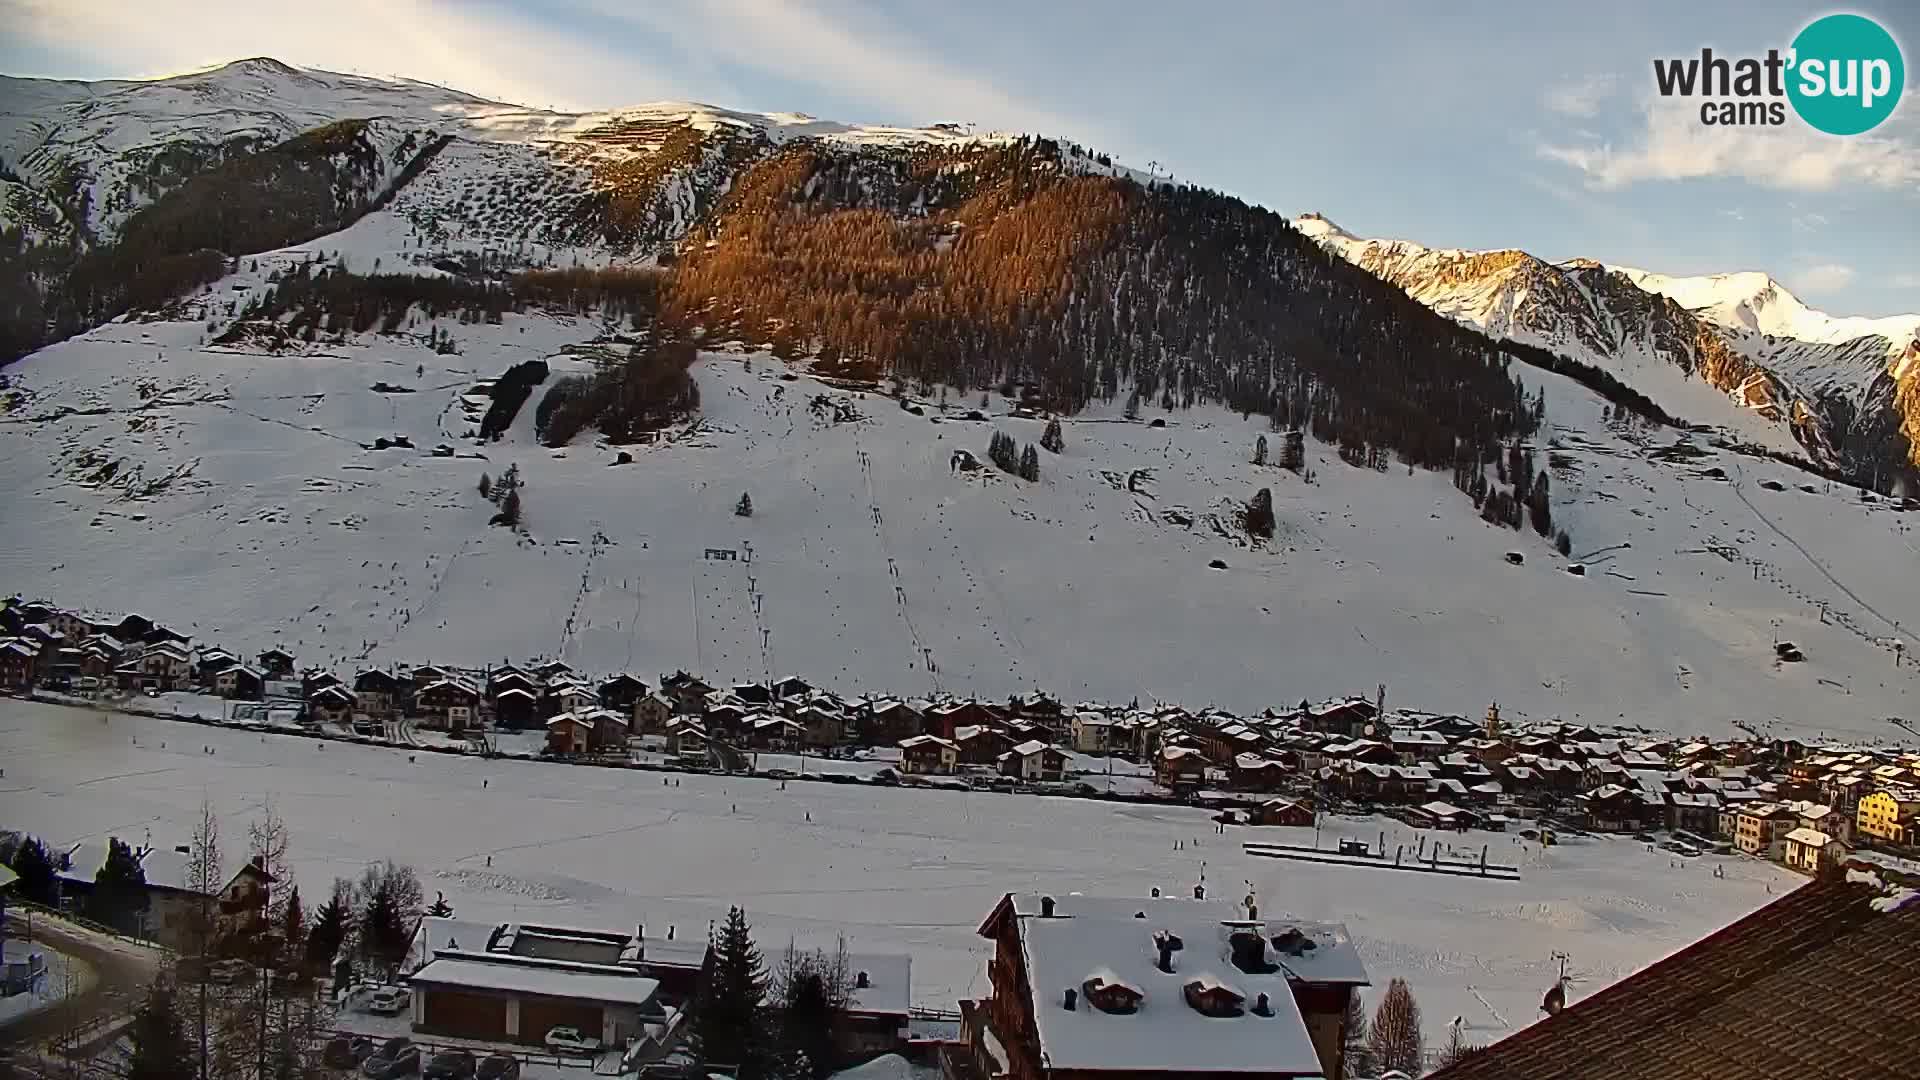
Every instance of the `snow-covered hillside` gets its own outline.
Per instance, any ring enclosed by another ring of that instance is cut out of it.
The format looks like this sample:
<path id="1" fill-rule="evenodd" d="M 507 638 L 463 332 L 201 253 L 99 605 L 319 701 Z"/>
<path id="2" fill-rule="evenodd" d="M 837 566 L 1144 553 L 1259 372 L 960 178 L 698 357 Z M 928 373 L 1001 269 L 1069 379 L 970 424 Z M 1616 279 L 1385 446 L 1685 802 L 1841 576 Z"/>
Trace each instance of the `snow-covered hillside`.
<path id="1" fill-rule="evenodd" d="M 1295 218 L 1295 226 L 1322 246 L 1405 290 L 1410 296 L 1449 317 L 1504 338 L 1538 346 L 1602 368 L 1694 423 L 1725 429 L 1731 437 L 1871 476 L 1875 466 L 1910 461 L 1911 448 L 1888 445 L 1901 426 L 1899 386 L 1920 358 L 1920 314 L 1877 319 L 1836 317 L 1808 308 L 1777 282 L 1761 272 L 1678 278 L 1580 259 L 1554 264 L 1518 250 L 1486 251 L 1429 248 L 1409 241 L 1359 238 L 1317 213 Z"/>
<path id="2" fill-rule="evenodd" d="M 134 608 L 209 641 L 256 649 L 278 641 L 313 663 L 562 657 L 588 671 L 697 669 L 725 679 L 800 672 L 842 691 L 1004 693 L 1042 687 L 1071 698 L 1156 699 L 1253 709 L 1386 685 L 1400 704 L 1476 715 L 1496 698 L 1511 715 L 1633 722 L 1684 732 L 1730 733 L 1733 719 L 1775 729 L 1885 739 L 1885 714 L 1905 712 L 1913 677 L 1885 645 L 1920 609 L 1907 516 L 1776 463 L 1722 452 L 1669 431 L 1602 421 L 1603 403 L 1568 380 L 1535 374 L 1549 401 L 1550 435 L 1538 449 L 1586 576 L 1572 576 L 1543 538 L 1484 524 L 1443 475 L 1355 469 L 1309 440 L 1314 482 L 1248 461 L 1265 422 L 1203 407 L 1127 420 L 1098 410 L 1066 420 L 1066 452 L 1043 455 L 1039 483 L 954 468 L 957 449 L 983 458 L 993 431 L 1037 443 L 1042 423 L 1009 417 L 1010 403 L 952 396 L 915 415 L 884 396 L 834 389 L 761 356 L 710 354 L 696 366 L 703 415 L 623 466 L 588 433 L 560 451 L 536 444 L 530 403 L 504 441 L 475 449 L 476 387 L 520 360 L 545 358 L 562 374 L 622 348 L 596 320 L 510 313 L 500 325 L 445 323 L 460 353 L 437 354 L 424 336 L 367 336 L 275 354 L 204 345 L 206 319 L 308 251 L 296 248 L 219 284 L 178 322 L 121 321 L 39 352 L 11 369 L 16 404 L 0 423 L 0 586 L 112 612 Z M 477 482 L 515 465 L 523 476 L 527 536 L 489 526 Z M 1271 547 L 1249 548 L 1234 515 L 1258 488 L 1271 487 L 1280 530 Z M 1775 664 L 1776 638 L 1798 642 L 1807 662 Z M 754 501 L 750 519 L 732 512 L 743 492 Z M 371 449 L 398 435 L 413 448 Z"/>
<path id="3" fill-rule="evenodd" d="M 950 125 L 913 129 L 848 125 L 790 113 L 751 113 L 686 102 L 659 102 L 602 112 L 566 113 L 495 102 L 432 84 L 296 68 L 260 57 L 157 81 L 77 82 L 0 76 L 0 156 L 29 186 L 65 206 L 72 192 L 84 198 L 86 236 L 110 240 L 131 215 L 202 165 L 238 150 L 262 148 L 338 120 L 381 118 L 501 149 L 518 168 L 588 170 L 596 163 L 626 160 L 656 152 L 669 131 L 761 133 L 775 144 L 799 137 L 875 146 L 993 141 L 1009 138 Z"/>

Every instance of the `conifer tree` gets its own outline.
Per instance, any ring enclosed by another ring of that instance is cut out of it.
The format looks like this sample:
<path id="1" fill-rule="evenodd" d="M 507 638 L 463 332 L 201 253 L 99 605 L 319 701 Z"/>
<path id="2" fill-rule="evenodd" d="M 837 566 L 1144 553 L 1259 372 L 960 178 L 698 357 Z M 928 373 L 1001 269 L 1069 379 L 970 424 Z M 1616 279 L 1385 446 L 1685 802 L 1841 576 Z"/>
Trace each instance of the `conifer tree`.
<path id="1" fill-rule="evenodd" d="M 147 908 L 148 900 L 143 867 L 129 845 L 117 838 L 110 838 L 108 856 L 95 873 L 93 889 L 86 905 L 89 917 L 125 932 L 135 932 Z"/>
<path id="2" fill-rule="evenodd" d="M 17 893 L 20 897 L 41 904 L 52 904 L 54 900 L 54 887 L 57 871 L 43 843 L 36 837 L 29 836 L 20 842 L 13 854 L 10 867 L 18 876 Z"/>
<path id="3" fill-rule="evenodd" d="M 155 978 L 126 1033 L 132 1047 L 127 1063 L 126 1080 L 193 1080 L 197 1071 L 194 1052 L 178 1009 L 174 992 L 165 975 Z"/>
<path id="4" fill-rule="evenodd" d="M 1259 467 L 1267 464 L 1268 454 L 1268 444 L 1265 435 L 1259 435 L 1256 440 L 1251 463 Z"/>
<path id="5" fill-rule="evenodd" d="M 765 1003 L 768 986 L 762 958 L 753 941 L 743 909 L 733 907 L 714 942 L 714 967 L 694 1022 L 693 1055 L 703 1070 L 733 1066 L 737 1080 L 768 1080 L 772 1057 Z"/>
<path id="6" fill-rule="evenodd" d="M 1056 454 L 1061 453 L 1064 448 L 1064 440 L 1059 419 L 1057 417 L 1049 420 L 1039 445 L 1044 449 Z"/>

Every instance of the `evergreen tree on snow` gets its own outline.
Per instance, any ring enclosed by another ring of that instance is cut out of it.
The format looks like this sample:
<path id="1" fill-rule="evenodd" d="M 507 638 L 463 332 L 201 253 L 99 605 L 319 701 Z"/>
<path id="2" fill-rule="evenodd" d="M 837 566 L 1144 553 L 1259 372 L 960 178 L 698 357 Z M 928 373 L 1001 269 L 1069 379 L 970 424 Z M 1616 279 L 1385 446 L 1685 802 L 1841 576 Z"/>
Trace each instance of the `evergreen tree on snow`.
<path id="1" fill-rule="evenodd" d="M 1061 426 L 1058 418 L 1054 418 L 1049 421 L 1039 445 L 1050 452 L 1058 454 L 1064 449 L 1064 441 Z"/>
<path id="2" fill-rule="evenodd" d="M 1267 465 L 1268 453 L 1268 444 L 1265 435 L 1257 436 L 1252 458 L 1252 464 L 1259 466 Z"/>
<path id="3" fill-rule="evenodd" d="M 1030 444 L 1025 447 L 1020 464 L 1020 474 L 1023 479 L 1033 482 L 1039 480 L 1039 462 L 1037 450 Z"/>
<path id="4" fill-rule="evenodd" d="M 126 1080 L 193 1080 L 197 1073 L 197 1062 L 178 1008 L 172 987 L 164 975 L 155 979 L 126 1033 L 132 1047 L 125 1074 Z"/>
<path id="5" fill-rule="evenodd" d="M 733 1067 L 738 1080 L 768 1080 L 772 1054 L 768 1014 L 764 1006 L 768 987 L 766 971 L 742 909 L 733 907 L 713 943 L 714 965 L 693 1024 L 692 1053 L 702 1072 L 721 1067 Z"/>

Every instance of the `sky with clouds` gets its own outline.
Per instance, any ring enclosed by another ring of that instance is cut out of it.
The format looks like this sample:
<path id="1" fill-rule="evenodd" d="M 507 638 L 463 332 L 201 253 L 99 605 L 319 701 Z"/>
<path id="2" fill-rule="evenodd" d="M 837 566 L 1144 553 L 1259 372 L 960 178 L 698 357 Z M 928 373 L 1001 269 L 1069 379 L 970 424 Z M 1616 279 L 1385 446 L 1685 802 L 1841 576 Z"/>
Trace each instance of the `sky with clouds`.
<path id="1" fill-rule="evenodd" d="M 1786 46 L 1801 25 L 1835 8 L 1763 0 L 1565 5 L 1482 0 L 1446 5 L 1357 0 L 1339 5 L 976 0 L 965 5 L 918 0 L 346 0 L 300 6 L 229 0 L 0 0 L 0 72 L 83 78 L 163 75 L 252 55 L 370 75 L 407 75 L 534 106 L 598 108 L 668 98 L 853 121 L 922 124 L 953 121 L 1057 135 L 1290 214 L 1317 209 L 1359 235 L 1404 237 L 1436 246 L 1519 247 L 1552 259 L 1583 256 L 1677 274 L 1766 269 L 1811 303 L 1841 314 L 1920 312 L 1920 90 L 1871 134 L 1844 139 L 1820 135 L 1793 119 L 1783 128 L 1711 129 L 1698 124 L 1695 107 L 1656 100 L 1651 60 L 1714 51 L 1743 57 Z M 1920 58 L 1920 3 L 1883 0 L 1846 9 L 1878 19 L 1903 45 L 1910 74 Z"/>

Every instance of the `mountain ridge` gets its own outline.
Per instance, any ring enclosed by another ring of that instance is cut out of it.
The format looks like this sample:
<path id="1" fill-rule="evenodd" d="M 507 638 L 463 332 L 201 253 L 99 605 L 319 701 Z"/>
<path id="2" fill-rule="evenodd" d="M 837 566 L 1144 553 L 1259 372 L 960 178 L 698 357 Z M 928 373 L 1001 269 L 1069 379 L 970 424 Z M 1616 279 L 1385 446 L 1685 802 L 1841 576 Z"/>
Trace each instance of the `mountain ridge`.
<path id="1" fill-rule="evenodd" d="M 1296 227 L 1326 248 L 1397 286 L 1442 314 L 1501 337 L 1577 354 L 1662 401 L 1684 390 L 1662 375 L 1662 367 L 1719 392 L 1719 402 L 1691 393 L 1699 407 L 1680 410 L 1779 452 L 1795 452 L 1875 486 L 1890 471 L 1904 472 L 1920 461 L 1913 436 L 1920 431 L 1920 387 L 1914 386 L 1915 360 L 1920 358 L 1920 315 L 1840 318 L 1807 306 L 1768 273 L 1755 271 L 1693 276 L 1668 275 L 1581 258 L 1552 262 L 1517 248 L 1483 250 L 1431 248 L 1410 240 L 1361 238 L 1317 212 L 1294 218 Z M 1768 421 L 1757 426 L 1739 412 Z"/>

